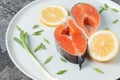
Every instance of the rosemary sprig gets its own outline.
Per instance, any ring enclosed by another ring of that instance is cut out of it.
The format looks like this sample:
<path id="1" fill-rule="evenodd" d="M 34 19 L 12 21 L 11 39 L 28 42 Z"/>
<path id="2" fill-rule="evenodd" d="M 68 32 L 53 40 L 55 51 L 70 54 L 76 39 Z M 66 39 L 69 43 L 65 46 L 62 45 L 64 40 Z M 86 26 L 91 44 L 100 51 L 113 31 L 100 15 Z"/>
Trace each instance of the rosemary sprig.
<path id="1" fill-rule="evenodd" d="M 55 74 L 59 75 L 63 74 L 68 71 L 66 70 L 61 70 L 59 71 Z"/>

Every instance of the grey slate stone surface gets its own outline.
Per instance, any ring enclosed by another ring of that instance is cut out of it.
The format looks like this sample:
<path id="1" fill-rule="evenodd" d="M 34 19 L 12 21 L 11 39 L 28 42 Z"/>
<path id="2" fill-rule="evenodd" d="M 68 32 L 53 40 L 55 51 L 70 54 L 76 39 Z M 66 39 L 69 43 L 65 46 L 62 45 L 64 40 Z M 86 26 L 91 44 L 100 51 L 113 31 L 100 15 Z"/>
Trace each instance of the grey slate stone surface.
<path id="1" fill-rule="evenodd" d="M 15 12 L 19 11 L 19 10 L 29 3 L 35 0 L 0 0 L 0 80 L 33 80 L 31 79 L 21 72 L 13 63 L 9 57 L 8 54 L 6 50 L 5 41 L 5 35 L 7 28 L 8 25 L 10 21 L 13 17 L 15 14 Z M 119 4 L 120 4 L 120 0 L 112 0 L 115 2 Z M 5 7 L 8 6 L 8 8 L 12 9 L 13 11 L 10 10 Z M 1 3 L 4 4 L 6 5 L 1 5 Z"/>

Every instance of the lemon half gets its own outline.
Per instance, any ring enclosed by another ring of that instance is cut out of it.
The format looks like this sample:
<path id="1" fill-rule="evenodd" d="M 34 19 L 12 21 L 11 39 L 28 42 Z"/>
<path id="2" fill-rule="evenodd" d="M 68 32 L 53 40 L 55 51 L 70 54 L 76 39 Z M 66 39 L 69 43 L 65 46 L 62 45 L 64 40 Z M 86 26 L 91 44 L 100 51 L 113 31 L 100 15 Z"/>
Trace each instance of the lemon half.
<path id="1" fill-rule="evenodd" d="M 47 26 L 53 26 L 54 27 L 60 24 L 63 19 L 67 16 L 68 16 L 68 12 L 67 9 L 61 6 L 57 5 L 47 5 L 49 6 L 42 7 L 39 12 L 39 19 L 41 23 Z"/>
<path id="2" fill-rule="evenodd" d="M 95 60 L 97 61 L 104 62 L 108 61 L 112 59 L 116 56 L 119 51 L 119 41 L 117 37 L 115 36 L 113 32 L 106 30 L 103 30 L 95 32 L 89 39 L 88 42 L 88 46 L 89 56 Z"/>

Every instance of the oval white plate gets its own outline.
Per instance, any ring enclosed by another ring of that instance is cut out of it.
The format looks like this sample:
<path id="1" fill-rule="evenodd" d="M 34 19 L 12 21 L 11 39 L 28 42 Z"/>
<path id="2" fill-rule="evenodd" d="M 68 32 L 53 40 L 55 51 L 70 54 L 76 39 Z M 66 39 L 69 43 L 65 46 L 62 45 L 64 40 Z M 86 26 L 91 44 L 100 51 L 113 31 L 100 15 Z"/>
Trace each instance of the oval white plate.
<path id="1" fill-rule="evenodd" d="M 35 1 L 31 3 L 25 7 L 19 12 L 17 14 L 12 20 L 7 30 L 6 37 L 6 43 L 7 49 L 11 59 L 20 70 L 33 79 L 38 80 L 49 80 L 39 67 L 31 58 L 22 47 L 17 44 L 13 39 L 14 36 L 19 37 L 19 33 L 16 29 L 17 24 L 20 28 L 29 33 L 29 43 L 30 41 L 29 47 L 31 48 L 32 52 L 36 46 L 41 42 L 45 44 L 47 48 L 47 50 L 41 50 L 34 54 L 37 58 L 41 64 L 45 61 L 47 57 L 52 56 L 54 56 L 53 57 L 52 61 L 44 66 L 45 68 L 49 73 L 51 75 L 57 79 L 60 80 L 101 80 L 116 80 L 119 76 L 120 78 L 120 54 L 113 60 L 111 62 L 105 63 L 99 63 L 94 61 L 86 60 L 82 68 L 82 70 L 79 70 L 79 66 L 75 64 L 70 63 L 68 62 L 66 63 L 62 62 L 59 58 L 62 56 L 57 51 L 55 46 L 54 35 L 53 37 L 54 29 L 55 28 L 46 27 L 40 24 L 38 20 L 38 12 L 40 8 L 46 5 L 54 4 L 61 5 L 65 7 L 69 10 L 77 3 L 87 3 L 91 4 L 99 11 L 101 6 L 104 6 L 104 2 L 105 3 L 109 5 L 109 9 L 101 14 L 101 20 L 99 28 L 100 29 L 98 30 L 103 29 L 106 27 L 110 27 L 110 31 L 111 29 L 119 38 L 120 40 L 120 22 L 120 12 L 113 12 L 111 9 L 111 8 L 115 8 L 119 10 L 120 11 L 120 6 L 116 4 L 111 1 L 99 0 L 55 0 L 38 0 L 40 1 Z M 45 30 L 42 35 L 36 37 L 31 34 L 36 31 L 38 31 L 32 29 L 33 25 L 37 25 L 35 24 L 39 24 L 40 26 L 41 27 L 37 30 L 42 29 L 44 29 Z M 68 71 L 65 74 L 61 75 L 56 75 L 56 71 L 57 72 L 64 69 Z M 94 68 L 94 67 L 98 67 L 100 69 L 105 73 L 103 74 L 98 73 L 92 69 Z M 42 38 L 44 37 L 46 38 L 50 41 L 50 45 L 45 43 Z M 111 23 L 116 19 L 118 19 L 119 21 L 115 24 Z"/>

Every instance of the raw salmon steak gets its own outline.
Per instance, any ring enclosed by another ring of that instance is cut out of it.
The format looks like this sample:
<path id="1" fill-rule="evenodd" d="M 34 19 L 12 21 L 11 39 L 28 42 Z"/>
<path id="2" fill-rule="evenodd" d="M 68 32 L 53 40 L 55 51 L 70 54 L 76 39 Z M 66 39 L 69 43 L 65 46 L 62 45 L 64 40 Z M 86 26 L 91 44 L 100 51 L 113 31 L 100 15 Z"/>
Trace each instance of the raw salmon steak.
<path id="1" fill-rule="evenodd" d="M 71 62 L 80 64 L 80 67 L 83 60 L 82 55 L 83 57 L 86 51 L 87 44 L 87 40 L 83 34 L 83 33 L 79 28 L 78 30 L 77 26 L 72 18 L 67 18 L 66 21 L 65 21 L 59 25 L 56 29 L 54 33 L 54 36 L 56 41 L 57 47 L 59 49 L 57 49 L 65 58 Z"/>
<path id="2" fill-rule="evenodd" d="M 77 26 L 78 24 L 80 28 L 81 27 L 84 31 L 86 34 L 87 38 L 89 38 L 89 36 L 93 34 L 96 30 L 99 25 L 100 19 L 99 13 L 97 11 L 92 5 L 85 3 L 79 3 L 75 5 L 74 5 L 71 10 L 71 15 L 72 15 L 74 19 L 77 24 Z"/>

